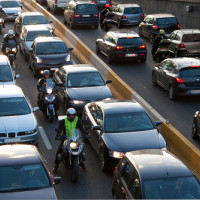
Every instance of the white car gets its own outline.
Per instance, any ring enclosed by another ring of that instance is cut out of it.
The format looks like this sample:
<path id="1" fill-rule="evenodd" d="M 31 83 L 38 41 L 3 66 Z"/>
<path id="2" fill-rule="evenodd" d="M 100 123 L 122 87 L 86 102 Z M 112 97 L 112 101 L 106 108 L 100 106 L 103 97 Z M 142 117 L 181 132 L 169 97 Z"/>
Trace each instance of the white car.
<path id="1" fill-rule="evenodd" d="M 15 83 L 15 78 L 19 78 L 20 76 L 15 74 L 15 71 L 13 71 L 9 61 L 8 57 L 4 55 L 0 55 L 0 85 L 14 85 Z"/>
<path id="2" fill-rule="evenodd" d="M 0 88 L 0 144 L 19 143 L 27 143 L 37 145 L 38 143 L 38 124 L 33 112 L 38 110 L 40 108 L 36 107 L 32 109 L 30 104 L 26 98 L 22 90 L 18 86 L 14 85 L 1 85 Z"/>
<path id="3" fill-rule="evenodd" d="M 52 10 L 54 15 L 55 14 L 57 14 L 55 13 L 59 10 L 64 10 L 67 6 L 70 0 L 47 0 L 47 6 L 48 10 Z"/>
<path id="4" fill-rule="evenodd" d="M 21 11 L 21 7 L 18 2 L 17 0 L 0 0 L 0 4 L 2 7 L 5 13 L 5 15 L 4 19 L 7 20 L 15 20 L 18 15 Z"/>

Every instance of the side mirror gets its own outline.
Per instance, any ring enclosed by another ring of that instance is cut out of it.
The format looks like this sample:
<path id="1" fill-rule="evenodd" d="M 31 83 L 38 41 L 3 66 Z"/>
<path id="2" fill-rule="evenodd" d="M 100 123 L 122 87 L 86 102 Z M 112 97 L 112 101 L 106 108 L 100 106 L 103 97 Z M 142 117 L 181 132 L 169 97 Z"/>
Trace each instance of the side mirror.
<path id="1" fill-rule="evenodd" d="M 158 126 L 162 124 L 162 122 L 160 121 L 155 121 L 155 126 Z"/>
<path id="2" fill-rule="evenodd" d="M 108 80 L 107 79 L 106 84 L 112 83 L 112 80 Z"/>
<path id="3" fill-rule="evenodd" d="M 68 48 L 68 51 L 72 51 L 74 49 L 72 48 Z"/>
<path id="4" fill-rule="evenodd" d="M 30 47 L 29 52 L 32 53 L 33 51 L 32 47 L 31 49 Z"/>
<path id="5" fill-rule="evenodd" d="M 100 125 L 99 125 L 92 127 L 92 130 L 101 130 L 102 129 Z"/>
<path id="6" fill-rule="evenodd" d="M 39 107 L 35 107 L 31 110 L 34 112 L 38 111 L 39 109 Z"/>
<path id="7" fill-rule="evenodd" d="M 20 76 L 21 75 L 17 74 L 15 76 L 16 79 L 20 78 Z"/>
<path id="8" fill-rule="evenodd" d="M 53 177 L 54 183 L 57 184 L 61 182 L 62 180 L 62 178 L 60 177 Z"/>
<path id="9" fill-rule="evenodd" d="M 53 21 L 49 21 L 49 23 L 53 23 Z"/>

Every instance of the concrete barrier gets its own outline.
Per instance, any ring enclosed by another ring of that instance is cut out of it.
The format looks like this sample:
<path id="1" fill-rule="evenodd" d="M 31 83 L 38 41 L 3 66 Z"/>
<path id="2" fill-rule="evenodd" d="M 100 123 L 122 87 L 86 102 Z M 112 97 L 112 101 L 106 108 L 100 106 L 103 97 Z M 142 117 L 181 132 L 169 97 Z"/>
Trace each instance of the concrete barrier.
<path id="1" fill-rule="evenodd" d="M 154 120 L 159 120 L 163 121 L 161 128 L 161 132 L 168 144 L 171 152 L 181 159 L 188 167 L 192 169 L 196 176 L 200 179 L 199 164 L 196 163 L 200 163 L 200 151 L 193 145 L 179 132 L 171 125 L 166 123 L 164 118 L 150 105 L 129 86 L 121 79 L 117 75 L 114 71 L 113 71 L 90 49 L 75 35 L 68 29 L 58 20 L 54 16 L 48 12 L 41 6 L 32 0 L 22 0 L 22 2 L 26 7 L 32 11 L 38 11 L 43 13 L 47 18 L 49 20 L 53 21 L 53 26 L 54 24 L 55 29 L 54 33 L 59 37 L 64 40 L 69 47 L 73 47 L 74 49 L 73 53 L 78 60 L 82 63 L 90 63 L 94 65 L 100 72 L 105 79 L 111 79 L 113 83 L 109 85 L 109 86 L 115 98 L 126 99 L 134 99 L 140 103 L 146 110 Z"/>

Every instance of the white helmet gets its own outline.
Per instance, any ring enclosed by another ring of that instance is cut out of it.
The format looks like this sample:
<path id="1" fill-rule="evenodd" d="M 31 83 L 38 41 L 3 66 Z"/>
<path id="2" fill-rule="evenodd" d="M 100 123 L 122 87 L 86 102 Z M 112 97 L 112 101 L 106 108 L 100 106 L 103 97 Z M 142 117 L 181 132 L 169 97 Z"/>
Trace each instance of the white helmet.
<path id="1" fill-rule="evenodd" d="M 75 118 L 77 113 L 76 114 L 76 110 L 73 108 L 69 108 L 69 110 L 68 108 L 66 112 L 67 116 L 67 119 L 72 122 Z"/>
<path id="2" fill-rule="evenodd" d="M 11 39 L 14 35 L 14 34 L 13 30 L 9 30 L 8 33 L 8 35 Z"/>

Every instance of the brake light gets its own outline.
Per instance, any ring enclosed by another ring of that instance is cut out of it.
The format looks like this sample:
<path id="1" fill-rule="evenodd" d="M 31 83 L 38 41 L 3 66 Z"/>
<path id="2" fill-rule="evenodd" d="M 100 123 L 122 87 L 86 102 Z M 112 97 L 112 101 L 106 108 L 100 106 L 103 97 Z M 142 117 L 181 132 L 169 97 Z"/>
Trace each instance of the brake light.
<path id="1" fill-rule="evenodd" d="M 113 172 L 114 174 L 116 172 L 117 168 L 117 166 L 116 166 Z"/>
<path id="2" fill-rule="evenodd" d="M 97 3 L 97 1 L 94 1 L 94 3 Z"/>
<path id="3" fill-rule="evenodd" d="M 144 56 L 144 54 L 142 53 L 140 53 L 140 56 Z"/>
<path id="4" fill-rule="evenodd" d="M 122 15 L 121 18 L 122 19 L 126 19 L 126 16 Z"/>
<path id="5" fill-rule="evenodd" d="M 180 29 L 180 25 L 179 24 L 177 25 L 178 29 Z"/>
<path id="6" fill-rule="evenodd" d="M 176 81 L 179 83 L 184 83 L 184 80 L 180 78 L 176 78 Z"/>
<path id="7" fill-rule="evenodd" d="M 197 67 L 197 68 L 200 67 L 200 66 L 190 66 L 194 68 Z"/>
<path id="8" fill-rule="evenodd" d="M 121 46 L 120 46 L 116 46 L 115 49 L 117 50 L 121 50 L 125 48 Z"/>
<path id="9" fill-rule="evenodd" d="M 141 18 L 144 18 L 144 14 L 143 15 L 142 13 Z"/>
<path id="10" fill-rule="evenodd" d="M 112 0 L 110 0 L 109 3 L 112 3 Z"/>
<path id="11" fill-rule="evenodd" d="M 128 39 L 133 39 L 133 37 L 125 37 Z"/>
<path id="12" fill-rule="evenodd" d="M 94 13 L 94 17 L 99 18 L 99 13 L 95 14 Z"/>
<path id="13" fill-rule="evenodd" d="M 153 30 L 157 30 L 158 28 L 157 24 L 156 26 L 155 24 L 153 27 Z"/>
<path id="14" fill-rule="evenodd" d="M 57 0 L 55 0 L 55 4 L 57 4 Z"/>
<path id="15" fill-rule="evenodd" d="M 179 48 L 185 48 L 185 45 L 183 44 L 179 44 Z"/>
<path id="16" fill-rule="evenodd" d="M 147 47 L 144 45 L 140 45 L 139 48 L 144 49 Z"/>
<path id="17" fill-rule="evenodd" d="M 73 14 L 73 18 L 79 18 L 81 16 L 78 14 Z"/>

